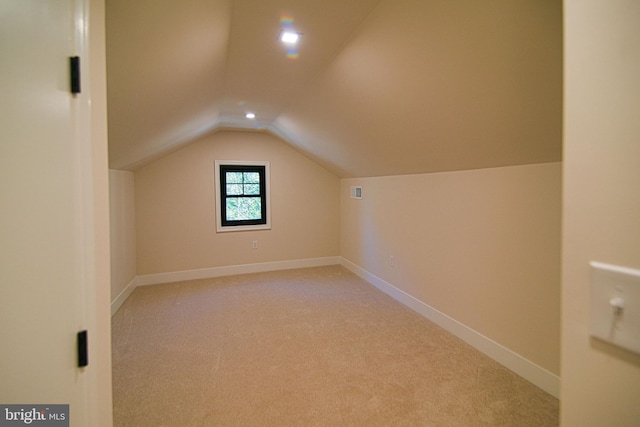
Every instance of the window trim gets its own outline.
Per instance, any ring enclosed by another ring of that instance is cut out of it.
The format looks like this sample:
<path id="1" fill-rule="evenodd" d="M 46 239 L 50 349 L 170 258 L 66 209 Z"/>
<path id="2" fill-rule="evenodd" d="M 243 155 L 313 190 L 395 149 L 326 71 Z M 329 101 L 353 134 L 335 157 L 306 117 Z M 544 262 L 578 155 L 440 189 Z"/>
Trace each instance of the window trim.
<path id="1" fill-rule="evenodd" d="M 216 210 L 215 214 L 216 218 L 216 232 L 222 232 L 260 230 L 271 229 L 270 198 L 270 161 L 248 161 L 226 160 L 215 160 L 215 182 L 214 180 Z M 267 207 L 263 210 L 266 214 L 266 223 L 262 224 L 238 225 L 227 225 L 223 224 L 222 216 L 224 212 L 222 200 L 223 196 L 221 186 L 222 182 L 220 172 L 222 166 L 260 166 L 264 167 L 264 200 Z"/>

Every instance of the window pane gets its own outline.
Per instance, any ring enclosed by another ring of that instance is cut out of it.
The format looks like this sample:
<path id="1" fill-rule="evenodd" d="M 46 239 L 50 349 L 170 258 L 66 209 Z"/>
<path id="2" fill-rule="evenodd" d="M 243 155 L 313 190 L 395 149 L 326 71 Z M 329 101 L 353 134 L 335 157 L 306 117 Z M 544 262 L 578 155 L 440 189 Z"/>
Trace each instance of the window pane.
<path id="1" fill-rule="evenodd" d="M 238 198 L 227 198 L 226 201 L 226 220 L 229 221 L 237 220 L 238 210 Z"/>
<path id="2" fill-rule="evenodd" d="M 247 183 L 259 183 L 260 181 L 260 174 L 256 172 L 245 172 L 244 175 L 244 182 Z"/>
<path id="3" fill-rule="evenodd" d="M 260 185 L 258 184 L 245 184 L 244 187 L 244 194 L 247 195 L 259 195 L 260 193 Z"/>
<path id="4" fill-rule="evenodd" d="M 226 172 L 226 182 L 229 183 L 242 183 L 243 181 L 243 173 L 241 172 Z"/>
<path id="5" fill-rule="evenodd" d="M 244 219 L 250 220 L 254 220 L 261 219 L 261 200 L 258 196 L 253 198 L 243 198 L 240 203 L 239 210 Z"/>
<path id="6" fill-rule="evenodd" d="M 243 188 L 242 184 L 227 184 L 226 189 L 227 196 L 228 195 L 242 195 L 243 193 Z"/>
<path id="7" fill-rule="evenodd" d="M 262 216 L 261 211 L 261 199 L 258 197 L 253 197 L 249 198 L 245 197 L 241 198 L 232 198 L 234 197 L 226 199 L 227 204 L 226 215 L 227 221 L 248 220 L 254 220 L 261 219 Z"/>

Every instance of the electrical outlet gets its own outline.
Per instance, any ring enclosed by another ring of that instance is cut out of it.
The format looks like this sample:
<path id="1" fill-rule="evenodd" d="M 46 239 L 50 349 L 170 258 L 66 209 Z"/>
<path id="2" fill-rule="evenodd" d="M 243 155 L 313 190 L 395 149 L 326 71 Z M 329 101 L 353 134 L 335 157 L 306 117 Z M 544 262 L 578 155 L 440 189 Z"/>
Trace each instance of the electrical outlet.
<path id="1" fill-rule="evenodd" d="M 388 264 L 390 267 L 394 267 L 396 266 L 396 262 L 394 256 L 390 255 L 388 260 Z"/>
<path id="2" fill-rule="evenodd" d="M 254 249 L 258 249 L 258 241 L 256 240 L 255 239 L 252 243 L 252 244 L 251 248 Z"/>

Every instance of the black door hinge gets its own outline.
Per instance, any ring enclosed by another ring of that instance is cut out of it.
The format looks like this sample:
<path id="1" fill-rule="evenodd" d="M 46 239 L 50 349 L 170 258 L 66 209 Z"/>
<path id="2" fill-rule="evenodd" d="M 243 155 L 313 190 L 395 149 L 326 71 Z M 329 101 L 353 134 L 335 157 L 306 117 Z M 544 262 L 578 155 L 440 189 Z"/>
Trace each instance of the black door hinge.
<path id="1" fill-rule="evenodd" d="M 82 331 L 78 332 L 77 337 L 78 363 L 78 367 L 86 367 L 88 364 L 88 333 L 86 329 Z"/>
<path id="2" fill-rule="evenodd" d="M 81 87 L 80 64 L 80 57 L 77 56 L 69 57 L 70 61 L 70 88 L 72 94 L 77 94 L 81 93 Z"/>

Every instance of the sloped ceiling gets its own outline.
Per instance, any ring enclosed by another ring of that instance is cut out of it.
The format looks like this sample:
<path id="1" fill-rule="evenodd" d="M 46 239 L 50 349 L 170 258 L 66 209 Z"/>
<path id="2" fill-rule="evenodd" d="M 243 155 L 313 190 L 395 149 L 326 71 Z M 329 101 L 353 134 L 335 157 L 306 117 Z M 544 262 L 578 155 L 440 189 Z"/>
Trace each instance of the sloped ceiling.
<path id="1" fill-rule="evenodd" d="M 342 177 L 422 173 L 560 161 L 562 149 L 562 0 L 209 0 L 107 0 L 107 62 L 110 168 L 133 170 L 210 132 L 222 129 L 258 130 L 273 133 Z M 282 28 L 291 25 L 304 35 L 293 56 L 277 39 Z M 248 110 L 258 115 L 253 121 L 243 117 Z"/>

